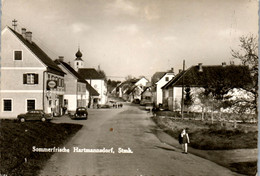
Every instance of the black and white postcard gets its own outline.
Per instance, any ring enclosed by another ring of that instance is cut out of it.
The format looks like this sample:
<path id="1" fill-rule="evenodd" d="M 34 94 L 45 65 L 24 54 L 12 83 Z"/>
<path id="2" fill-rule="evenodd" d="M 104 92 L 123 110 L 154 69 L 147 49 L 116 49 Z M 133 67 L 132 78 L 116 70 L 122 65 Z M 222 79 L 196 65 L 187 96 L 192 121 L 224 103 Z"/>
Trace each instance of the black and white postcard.
<path id="1" fill-rule="evenodd" d="M 34 175 L 45 176 L 164 176 L 168 175 L 183 176 L 214 176 L 257 175 L 258 147 L 258 39 L 259 21 L 258 12 L 259 0 L 1 0 L 1 45 L 0 80 L 0 176 Z"/>

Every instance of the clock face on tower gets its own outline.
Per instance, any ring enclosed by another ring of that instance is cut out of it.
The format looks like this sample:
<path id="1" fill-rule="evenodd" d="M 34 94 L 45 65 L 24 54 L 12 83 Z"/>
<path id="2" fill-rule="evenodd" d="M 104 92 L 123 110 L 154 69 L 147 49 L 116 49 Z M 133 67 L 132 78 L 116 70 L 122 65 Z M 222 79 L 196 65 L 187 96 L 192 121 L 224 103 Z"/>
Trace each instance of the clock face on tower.
<path id="1" fill-rule="evenodd" d="M 94 87 L 95 88 L 97 89 L 97 84 L 95 84 Z"/>

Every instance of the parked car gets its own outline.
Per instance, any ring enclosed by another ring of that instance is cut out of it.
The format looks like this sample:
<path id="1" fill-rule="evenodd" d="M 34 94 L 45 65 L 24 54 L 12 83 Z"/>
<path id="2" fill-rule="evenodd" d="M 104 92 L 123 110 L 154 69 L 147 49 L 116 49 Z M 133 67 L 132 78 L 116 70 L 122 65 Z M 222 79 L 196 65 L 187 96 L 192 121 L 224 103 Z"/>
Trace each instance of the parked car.
<path id="1" fill-rule="evenodd" d="M 140 100 L 139 99 L 135 99 L 131 102 L 135 104 L 140 104 Z"/>
<path id="2" fill-rule="evenodd" d="M 103 104 L 102 106 L 101 104 L 99 108 L 108 109 L 106 108 L 110 108 L 112 107 L 108 104 Z"/>
<path id="3" fill-rule="evenodd" d="M 71 119 L 87 119 L 88 117 L 88 115 L 87 108 L 83 107 L 79 107 L 75 110 L 77 111 L 73 114 L 70 114 Z"/>
<path id="4" fill-rule="evenodd" d="M 44 113 L 44 111 L 42 110 L 31 110 L 26 113 L 24 114 L 19 114 L 17 117 L 20 122 L 31 121 L 41 121 L 43 122 L 52 120 L 52 118 L 53 118 L 51 114 Z"/>
<path id="5" fill-rule="evenodd" d="M 154 103 L 146 103 L 145 106 L 145 110 L 153 111 L 152 110 L 154 105 L 152 104 Z"/>

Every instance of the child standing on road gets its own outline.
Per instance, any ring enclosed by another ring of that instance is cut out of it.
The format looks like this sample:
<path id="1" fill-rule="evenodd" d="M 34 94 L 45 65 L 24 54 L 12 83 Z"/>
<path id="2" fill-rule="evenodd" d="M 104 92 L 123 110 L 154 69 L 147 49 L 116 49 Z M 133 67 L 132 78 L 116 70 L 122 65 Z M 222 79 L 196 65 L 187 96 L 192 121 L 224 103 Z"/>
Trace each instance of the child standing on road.
<path id="1" fill-rule="evenodd" d="M 188 143 L 190 143 L 188 133 L 187 134 L 186 129 L 183 129 L 181 134 L 182 140 L 182 145 L 183 153 L 188 154 Z"/>

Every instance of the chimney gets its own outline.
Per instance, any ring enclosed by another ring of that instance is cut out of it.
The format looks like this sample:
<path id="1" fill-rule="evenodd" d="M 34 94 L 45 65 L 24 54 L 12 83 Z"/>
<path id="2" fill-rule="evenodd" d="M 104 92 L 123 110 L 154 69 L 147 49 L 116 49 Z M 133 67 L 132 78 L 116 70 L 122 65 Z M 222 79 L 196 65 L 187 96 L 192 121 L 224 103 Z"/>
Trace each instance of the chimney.
<path id="1" fill-rule="evenodd" d="M 179 73 L 183 72 L 182 71 L 182 69 L 179 69 Z"/>
<path id="2" fill-rule="evenodd" d="M 226 62 L 222 62 L 222 66 L 225 67 L 226 66 Z"/>
<path id="3" fill-rule="evenodd" d="M 24 39 L 26 36 L 25 37 L 26 29 L 26 28 L 22 28 L 21 31 L 21 33 Z"/>
<path id="4" fill-rule="evenodd" d="M 199 72 L 203 72 L 202 65 L 202 63 L 198 63 L 198 70 Z"/>
<path id="5" fill-rule="evenodd" d="M 29 31 L 25 33 L 25 36 L 26 40 L 30 42 L 31 44 L 32 42 L 32 32 L 29 32 Z"/>
<path id="6" fill-rule="evenodd" d="M 234 65 L 234 61 L 230 61 L 230 65 Z"/>
<path id="7" fill-rule="evenodd" d="M 63 62 L 64 60 L 64 56 L 59 56 L 58 60 Z"/>
<path id="8" fill-rule="evenodd" d="M 172 73 L 174 73 L 174 68 L 172 67 L 170 71 Z"/>

